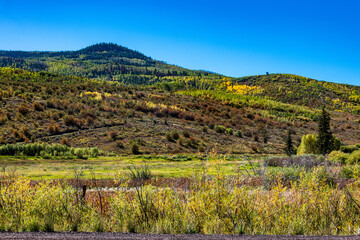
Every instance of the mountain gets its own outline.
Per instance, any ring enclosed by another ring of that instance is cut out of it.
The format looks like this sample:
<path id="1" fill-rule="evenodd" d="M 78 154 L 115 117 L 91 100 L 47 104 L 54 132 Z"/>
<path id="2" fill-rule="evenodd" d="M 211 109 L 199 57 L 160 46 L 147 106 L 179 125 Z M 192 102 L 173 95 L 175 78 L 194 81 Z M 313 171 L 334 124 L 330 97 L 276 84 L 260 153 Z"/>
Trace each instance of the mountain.
<path id="1" fill-rule="evenodd" d="M 32 71 L 46 71 L 59 74 L 80 76 L 84 77 L 109 80 L 113 80 L 127 84 L 154 84 L 159 82 L 179 80 L 183 77 L 200 77 L 212 79 L 220 79 L 222 75 L 210 73 L 203 71 L 195 71 L 164 63 L 164 62 L 154 60 L 136 51 L 111 43 L 99 43 L 77 51 L 43 52 L 7 51 L 0 51 L 0 67 L 7 67 L 20 68 Z"/>

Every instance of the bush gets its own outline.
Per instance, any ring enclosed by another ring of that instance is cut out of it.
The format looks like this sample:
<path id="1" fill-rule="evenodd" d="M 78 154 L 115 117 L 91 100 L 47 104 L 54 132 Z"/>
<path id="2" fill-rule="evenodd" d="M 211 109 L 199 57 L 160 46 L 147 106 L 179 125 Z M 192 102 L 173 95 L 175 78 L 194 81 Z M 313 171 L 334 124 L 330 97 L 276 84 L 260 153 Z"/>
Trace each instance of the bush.
<path id="1" fill-rule="evenodd" d="M 201 129 L 201 131 L 205 133 L 208 132 L 208 128 L 205 126 L 204 125 Z"/>
<path id="2" fill-rule="evenodd" d="M 19 113 L 23 114 L 24 115 L 28 114 L 30 111 L 29 106 L 27 104 L 23 103 L 21 103 L 18 107 L 17 109 Z"/>
<path id="3" fill-rule="evenodd" d="M 110 131 L 109 130 L 108 135 L 110 140 L 115 141 L 118 137 L 118 132 L 114 130 Z"/>
<path id="4" fill-rule="evenodd" d="M 47 131 L 51 134 L 58 134 L 60 131 L 59 125 L 57 124 L 50 124 L 47 129 Z"/>
<path id="5" fill-rule="evenodd" d="M 344 153 L 340 151 L 334 151 L 329 154 L 328 158 L 331 163 L 336 163 L 336 164 L 340 163 L 341 164 L 345 164 L 348 158 L 349 154 Z"/>
<path id="6" fill-rule="evenodd" d="M 65 137 L 63 137 L 60 142 L 62 145 L 66 145 L 69 146 L 69 143 L 67 138 Z"/>
<path id="7" fill-rule="evenodd" d="M 171 133 L 166 133 L 165 136 L 167 140 L 171 142 L 175 140 L 173 139 Z"/>
<path id="8" fill-rule="evenodd" d="M 308 169 L 312 168 L 321 164 L 325 161 L 324 157 L 322 156 L 314 155 L 309 154 L 309 155 L 292 156 L 282 157 L 274 157 L 266 158 L 264 162 L 266 166 L 279 167 L 289 167 L 291 166 L 304 167 Z"/>
<path id="9" fill-rule="evenodd" d="M 341 168 L 340 173 L 340 177 L 349 178 L 347 179 L 355 178 L 359 178 L 360 176 L 359 177 L 360 170 L 360 166 L 358 165 L 355 165 L 351 166 L 345 166 Z"/>
<path id="10" fill-rule="evenodd" d="M 183 132 L 182 130 L 182 135 L 187 138 L 191 137 L 190 136 L 190 133 L 189 132 L 184 130 Z"/>
<path id="11" fill-rule="evenodd" d="M 173 131 L 171 134 L 173 139 L 176 140 L 178 140 L 180 137 L 179 133 L 177 131 Z"/>
<path id="12" fill-rule="evenodd" d="M 118 140 L 117 142 L 116 140 L 116 147 L 120 149 L 124 149 L 124 145 L 122 141 Z"/>
<path id="13" fill-rule="evenodd" d="M 214 128 L 214 130 L 218 133 L 223 133 L 227 130 L 226 129 L 225 127 L 220 125 L 216 125 Z"/>
<path id="14" fill-rule="evenodd" d="M 242 138 L 242 132 L 239 130 L 237 130 L 235 134 L 236 137 Z"/>
<path id="15" fill-rule="evenodd" d="M 346 162 L 348 164 L 356 164 L 360 163 L 360 150 L 359 150 L 352 152 L 349 156 Z"/>
<path id="16" fill-rule="evenodd" d="M 39 111 L 43 111 L 44 109 L 43 105 L 39 102 L 37 101 L 32 104 L 34 109 L 34 110 Z"/>
<path id="17" fill-rule="evenodd" d="M 233 129 L 231 128 L 227 128 L 226 131 L 227 134 L 232 135 L 233 135 Z"/>
<path id="18" fill-rule="evenodd" d="M 170 133 L 166 133 L 165 135 L 167 140 L 171 142 L 178 140 L 180 137 L 179 133 L 177 131 L 173 131 Z"/>
<path id="19" fill-rule="evenodd" d="M 140 154 L 139 147 L 136 143 L 133 143 L 131 146 L 131 152 L 134 154 Z"/>
<path id="20" fill-rule="evenodd" d="M 0 114 L 0 125 L 3 125 L 7 120 L 8 122 L 8 118 L 7 115 L 3 114 Z"/>
<path id="21" fill-rule="evenodd" d="M 344 152 L 345 153 L 351 153 L 359 149 L 356 145 L 345 145 L 347 146 L 342 146 L 340 147 L 340 151 Z"/>
<path id="22" fill-rule="evenodd" d="M 73 126 L 80 127 L 81 125 L 81 121 L 73 116 L 72 115 L 68 115 L 64 117 L 64 121 L 63 119 L 65 125 L 68 126 Z"/>

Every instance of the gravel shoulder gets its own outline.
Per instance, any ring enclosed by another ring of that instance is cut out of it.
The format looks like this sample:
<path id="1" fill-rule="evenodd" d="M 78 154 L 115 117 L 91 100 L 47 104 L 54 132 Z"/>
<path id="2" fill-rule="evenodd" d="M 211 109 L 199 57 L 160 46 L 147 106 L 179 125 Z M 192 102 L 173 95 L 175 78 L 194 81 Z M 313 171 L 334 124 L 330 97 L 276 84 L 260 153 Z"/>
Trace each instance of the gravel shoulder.
<path id="1" fill-rule="evenodd" d="M 169 234 L 144 234 L 122 233 L 88 233 L 62 232 L 48 233 L 42 232 L 34 233 L 30 232 L 16 233 L 4 232 L 0 232 L 0 239 L 102 239 L 141 240 L 176 240 L 180 239 L 189 240 L 197 239 L 204 240 L 213 240 L 218 239 L 231 240 L 229 239 L 238 240 L 273 240 L 277 239 L 284 240 L 313 240 L 317 239 L 322 240 L 356 240 L 360 240 L 360 235 L 352 236 L 296 236 L 284 235 L 280 236 L 262 235 L 213 235 L 191 234 L 181 234 L 177 235 Z"/>

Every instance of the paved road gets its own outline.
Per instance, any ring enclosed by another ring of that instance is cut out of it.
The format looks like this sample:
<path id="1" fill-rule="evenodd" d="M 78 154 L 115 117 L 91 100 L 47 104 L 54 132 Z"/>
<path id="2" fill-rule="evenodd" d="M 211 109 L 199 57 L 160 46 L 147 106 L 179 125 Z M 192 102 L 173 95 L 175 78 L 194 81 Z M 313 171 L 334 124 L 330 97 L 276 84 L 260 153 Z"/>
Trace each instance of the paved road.
<path id="1" fill-rule="evenodd" d="M 360 236 L 279 236 L 249 235 L 210 235 L 192 234 L 182 235 L 160 234 L 141 234 L 119 233 L 78 233 L 70 232 L 48 233 L 41 233 L 43 232 L 35 233 L 26 232 L 22 233 L 16 233 L 0 232 L 0 239 L 95 239 L 104 240 L 102 239 L 141 240 L 178 240 L 182 239 L 187 240 L 195 240 L 193 239 L 208 240 L 222 239 L 227 240 L 273 240 L 277 239 L 284 240 L 329 240 L 360 240 Z"/>

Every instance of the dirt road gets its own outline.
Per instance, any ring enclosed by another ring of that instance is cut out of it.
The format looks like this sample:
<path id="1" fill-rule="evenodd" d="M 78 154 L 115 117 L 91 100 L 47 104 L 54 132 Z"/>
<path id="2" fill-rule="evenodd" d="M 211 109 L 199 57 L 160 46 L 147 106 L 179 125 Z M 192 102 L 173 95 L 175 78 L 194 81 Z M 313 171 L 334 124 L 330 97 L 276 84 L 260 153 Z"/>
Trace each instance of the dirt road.
<path id="1" fill-rule="evenodd" d="M 141 234 L 119 233 L 79 233 L 69 232 L 49 233 L 45 233 L 41 232 L 37 233 L 26 232 L 22 233 L 16 233 L 0 232 L 0 239 L 97 239 L 101 239 L 141 240 L 178 240 L 182 239 L 187 240 L 193 240 L 197 239 L 204 240 L 213 240 L 217 239 L 232 240 L 273 240 L 277 239 L 284 240 L 349 240 L 360 240 L 360 236 L 312 236 L 279 236 L 249 235 L 212 235 L 190 234 L 185 235 L 157 234 Z"/>

